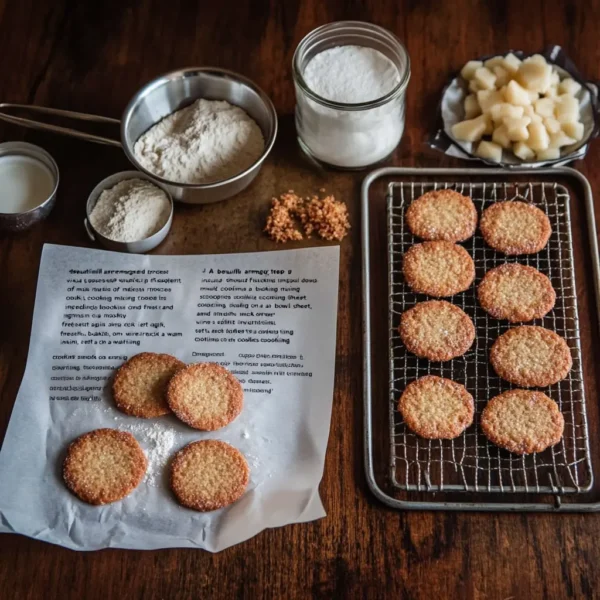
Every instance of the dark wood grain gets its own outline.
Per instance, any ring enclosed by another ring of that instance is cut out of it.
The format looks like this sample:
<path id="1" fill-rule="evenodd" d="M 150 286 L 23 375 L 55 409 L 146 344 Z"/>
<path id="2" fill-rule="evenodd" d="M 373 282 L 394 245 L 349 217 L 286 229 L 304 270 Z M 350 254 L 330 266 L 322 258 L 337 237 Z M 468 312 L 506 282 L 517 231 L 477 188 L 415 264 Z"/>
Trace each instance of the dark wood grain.
<path id="1" fill-rule="evenodd" d="M 118 117 L 132 94 L 150 78 L 174 68 L 193 65 L 214 65 L 236 70 L 255 80 L 272 97 L 280 116 L 281 131 L 274 150 L 253 186 L 233 200 L 206 207 L 178 207 L 171 236 L 158 252 L 189 254 L 276 249 L 260 232 L 270 197 L 291 188 L 304 193 L 324 186 L 349 204 L 354 230 L 342 244 L 335 391 L 332 425 L 321 492 L 328 516 L 320 521 L 266 531 L 247 542 L 216 555 L 191 550 L 74 552 L 14 535 L 0 535 L 0 598 L 286 598 L 591 598 L 600 595 L 600 515 L 535 515 L 400 513 L 386 509 L 368 494 L 362 468 L 362 415 L 359 188 L 363 174 L 318 171 L 299 153 L 293 124 L 294 94 L 290 66 L 294 49 L 303 36 L 318 25 L 338 19 L 365 19 L 392 29 L 404 42 L 412 60 L 404 139 L 388 164 L 407 166 L 461 166 L 456 162 L 428 149 L 424 141 L 432 128 L 440 91 L 449 74 L 473 56 L 516 48 L 534 52 L 551 43 L 561 44 L 588 79 L 600 79 L 600 2 L 545 2 L 541 0 L 498 2 L 411 0 L 285 0 L 209 1 L 157 0 L 84 2 L 61 0 L 52 2 L 0 1 L 0 48 L 1 100 L 32 103 Z M 24 234 L 0 237 L 0 436 L 4 434 L 25 366 L 40 253 L 45 242 L 87 246 L 82 223 L 87 194 L 100 179 L 129 165 L 119 150 L 1 125 L 0 141 L 23 139 L 42 145 L 56 157 L 62 174 L 58 204 L 47 221 Z M 594 335 L 583 340 L 589 402 L 597 404 L 598 338 Z M 600 183 L 600 143 L 595 142 L 585 160 L 577 164 L 596 188 Z M 589 288 L 580 305 L 597 329 Z"/>

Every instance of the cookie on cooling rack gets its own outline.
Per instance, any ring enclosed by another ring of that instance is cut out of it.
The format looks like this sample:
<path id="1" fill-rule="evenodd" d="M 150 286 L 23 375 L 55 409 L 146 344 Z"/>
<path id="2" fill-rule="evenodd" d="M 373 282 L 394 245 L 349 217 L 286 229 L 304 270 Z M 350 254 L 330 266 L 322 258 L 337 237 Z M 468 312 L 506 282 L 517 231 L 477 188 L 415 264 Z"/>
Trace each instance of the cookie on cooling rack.
<path id="1" fill-rule="evenodd" d="M 537 326 L 529 326 L 525 325 L 510 329 L 495 340 L 490 351 L 490 361 L 494 369 L 499 376 L 509 382 L 524 387 L 544 387 L 554 384 L 566 377 L 572 366 L 572 357 L 569 347 L 564 339 L 553 331 Z"/>
<path id="2" fill-rule="evenodd" d="M 238 500 L 244 492 L 249 482 L 249 467 L 242 453 L 231 445 L 219 440 L 204 440 L 191 443 L 178 452 L 171 463 L 170 475 L 171 487 L 180 504 L 189 508 L 203 512 L 215 510 L 226 506 Z"/>
<path id="3" fill-rule="evenodd" d="M 135 355 L 122 365 L 116 373 L 112 387 L 114 400 L 118 409 L 131 416 L 146 418 L 151 418 L 169 414 L 170 410 L 166 398 L 167 385 L 173 375 L 187 365 L 171 355 L 146 352 Z"/>
<path id="4" fill-rule="evenodd" d="M 460 308 L 446 301 L 433 300 L 417 304 L 402 314 L 398 330 L 403 343 L 409 351 L 419 357 L 435 361 L 447 361 L 465 354 L 472 345 L 475 338 L 475 327 L 469 316 Z"/>
<path id="5" fill-rule="evenodd" d="M 98 429 L 82 435 L 70 444 L 63 465 L 63 478 L 68 488 L 83 501 L 95 505 L 102 505 L 120 500 L 132 492 L 141 482 L 147 467 L 147 460 L 142 449 L 132 434 L 112 429 Z"/>
<path id="6" fill-rule="evenodd" d="M 514 389 L 503 393 L 491 399 L 483 411 L 481 418 L 481 428 L 486 437 L 494 444 L 516 454 L 528 454 L 542 451 L 557 444 L 562 438 L 564 427 L 564 418 L 556 402 L 541 392 L 528 390 Z"/>
<path id="7" fill-rule="evenodd" d="M 483 211 L 480 223 L 481 233 L 486 243 L 492 248 L 507 255 L 531 254 L 539 252 L 545 247 L 551 234 L 551 226 L 547 215 L 540 209 L 532 204 L 520 201 L 506 201 L 494 203 Z"/>
<path id="8" fill-rule="evenodd" d="M 443 189 L 428 192 L 413 201 L 407 208 L 405 217 L 408 227 L 415 236 L 428 241 L 441 240 L 453 242 L 461 242 L 473 236 L 477 225 L 477 211 L 471 199 L 453 190 Z"/>
<path id="9" fill-rule="evenodd" d="M 475 278 L 475 268 L 472 258 L 462 246 L 446 241 L 431 241 L 414 245 L 404 254 L 403 263 L 403 271 L 406 282 L 413 291 L 435 297 L 448 297 L 464 291 L 469 288 Z"/>
<path id="10" fill-rule="evenodd" d="M 197 363 L 180 370 L 172 377 L 168 385 L 167 394 L 167 400 L 170 408 L 178 418 L 192 427 L 200 430 L 209 431 L 215 430 L 225 426 L 235 419 L 241 412 L 243 403 L 243 388 L 235 376 L 225 368 L 215 363 Z"/>
<path id="11" fill-rule="evenodd" d="M 399 401 L 398 408 L 408 428 L 423 438 L 432 439 L 452 439 L 457 437 L 468 427 L 472 424 L 474 412 L 474 403 L 473 398 L 463 385 L 448 379 L 432 375 L 428 375 L 414 381 L 407 385 Z"/>
<path id="12" fill-rule="evenodd" d="M 501 265 L 487 272 L 478 287 L 478 300 L 485 311 L 495 318 L 500 319 L 505 319 L 511 322 L 525 322 L 545 316 L 555 306 L 556 294 L 548 277 L 532 267 L 515 263 Z"/>

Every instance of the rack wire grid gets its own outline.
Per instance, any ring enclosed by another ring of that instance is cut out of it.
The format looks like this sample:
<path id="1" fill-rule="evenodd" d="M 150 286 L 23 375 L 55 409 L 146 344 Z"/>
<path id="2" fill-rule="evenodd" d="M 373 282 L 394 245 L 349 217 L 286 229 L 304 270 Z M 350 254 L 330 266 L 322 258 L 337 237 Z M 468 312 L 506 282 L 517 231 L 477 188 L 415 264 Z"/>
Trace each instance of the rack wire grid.
<path id="1" fill-rule="evenodd" d="M 516 183 L 394 182 L 389 185 L 387 198 L 388 236 L 390 399 L 390 473 L 393 486 L 404 491 L 457 491 L 567 494 L 589 491 L 593 483 L 582 369 L 568 190 L 559 184 L 538 182 Z M 464 310 L 472 319 L 476 328 L 476 342 L 463 357 L 441 363 L 418 358 L 407 351 L 400 340 L 398 329 L 400 314 L 427 297 L 411 292 L 402 275 L 402 255 L 412 245 L 419 242 L 405 226 L 404 210 L 411 201 L 428 191 L 443 188 L 452 189 L 471 197 L 479 213 L 493 202 L 518 199 L 539 206 L 548 216 L 553 227 L 548 246 L 537 254 L 508 257 L 486 246 L 478 232 L 463 244 L 475 260 L 476 282 L 467 291 L 447 299 Z M 560 443 L 544 452 L 520 456 L 501 449 L 490 443 L 480 431 L 479 420 L 487 401 L 498 394 L 514 387 L 497 376 L 488 360 L 491 343 L 511 326 L 508 322 L 491 318 L 477 303 L 476 286 L 487 270 L 507 262 L 517 262 L 535 267 L 549 277 L 556 291 L 556 306 L 547 316 L 532 323 L 555 331 L 566 340 L 572 352 L 573 366 L 566 380 L 542 390 L 558 403 L 565 420 L 564 435 Z M 428 374 L 442 376 L 464 384 L 475 399 L 474 423 L 455 440 L 425 440 L 407 429 L 397 408 L 399 398 L 408 382 Z"/>

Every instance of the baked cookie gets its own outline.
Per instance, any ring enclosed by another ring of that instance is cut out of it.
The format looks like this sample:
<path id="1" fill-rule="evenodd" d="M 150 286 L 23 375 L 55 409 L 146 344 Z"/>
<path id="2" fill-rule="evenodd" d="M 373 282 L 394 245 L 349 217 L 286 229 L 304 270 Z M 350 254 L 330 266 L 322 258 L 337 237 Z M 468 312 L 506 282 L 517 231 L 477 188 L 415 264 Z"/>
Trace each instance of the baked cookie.
<path id="1" fill-rule="evenodd" d="M 151 418 L 171 413 L 166 398 L 167 386 L 169 381 L 174 374 L 186 366 L 183 362 L 170 355 L 145 352 L 133 356 L 118 369 L 114 378 L 112 387 L 114 400 L 118 409 L 127 414 L 136 417 Z"/>
<path id="2" fill-rule="evenodd" d="M 435 297 L 447 297 L 466 290 L 472 284 L 475 274 L 475 268 L 472 258 L 462 246 L 446 241 L 432 241 L 414 245 L 405 253 L 403 263 L 403 270 L 406 281 L 413 291 Z"/>
<path id="3" fill-rule="evenodd" d="M 200 430 L 209 431 L 215 430 L 225 426 L 235 419 L 241 412 L 243 403 L 243 389 L 240 383 L 232 373 L 223 367 L 215 363 L 197 363 L 178 371 L 170 380 L 167 391 L 167 400 L 170 408 L 178 418 L 192 427 Z"/>
<path id="4" fill-rule="evenodd" d="M 417 304 L 402 314 L 398 330 L 402 340 L 408 350 L 416 356 L 434 361 L 447 361 L 462 355 L 471 347 L 475 338 L 475 327 L 469 316 L 460 308 L 446 301 L 433 300 Z"/>
<path id="5" fill-rule="evenodd" d="M 453 242 L 461 242 L 473 236 L 477 225 L 477 211 L 471 199 L 453 190 L 443 189 L 428 192 L 413 201 L 406 210 L 406 221 L 409 228 L 414 235 L 425 240 L 443 240 Z"/>
<path id="6" fill-rule="evenodd" d="M 495 203 L 484 210 L 481 217 L 480 226 L 482 235 L 487 244 L 494 249 L 508 255 L 529 254 L 537 253 L 545 247 L 551 234 L 551 227 L 549 219 L 543 211 L 532 204 L 520 201 L 505 201 Z"/>
<path id="7" fill-rule="evenodd" d="M 474 412 L 474 399 L 464 386 L 451 380 L 432 375 L 428 375 L 414 381 L 407 385 L 399 401 L 398 408 L 408 428 L 420 436 L 429 439 L 452 439 L 457 437 L 468 427 L 472 424 Z"/>
<path id="8" fill-rule="evenodd" d="M 493 443 L 511 452 L 519 454 L 528 454 L 542 451 L 558 443 L 562 437 L 564 428 L 564 418 L 556 402 L 543 393 L 538 391 L 515 389 L 503 393 L 491 399 L 483 411 L 481 418 L 481 427 L 486 437 Z"/>
<path id="9" fill-rule="evenodd" d="M 142 449 L 132 434 L 112 429 L 98 429 L 82 435 L 72 442 L 68 448 L 66 457 L 63 464 L 63 478 L 68 488 L 83 501 L 95 505 L 102 505 L 120 500 L 132 492 L 143 479 L 147 466 L 147 460 Z"/>
<path id="10" fill-rule="evenodd" d="M 226 506 L 238 500 L 244 492 L 249 482 L 249 467 L 242 453 L 231 445 L 219 440 L 204 440 L 191 443 L 178 452 L 171 463 L 170 475 L 171 487 L 180 504 L 189 508 L 203 512 L 215 510 Z"/>
<path id="11" fill-rule="evenodd" d="M 501 265 L 487 272 L 478 287 L 478 295 L 479 301 L 484 310 L 496 319 L 505 319 L 511 322 L 525 322 L 545 316 L 555 305 L 556 295 L 549 278 L 533 267 L 514 263 Z"/>
<path id="12" fill-rule="evenodd" d="M 544 387 L 554 384 L 566 377 L 572 366 L 572 359 L 570 350 L 565 340 L 553 331 L 537 326 L 519 326 L 509 330 L 496 339 L 490 351 L 490 361 L 497 374 L 502 378 L 511 383 L 524 387 Z"/>

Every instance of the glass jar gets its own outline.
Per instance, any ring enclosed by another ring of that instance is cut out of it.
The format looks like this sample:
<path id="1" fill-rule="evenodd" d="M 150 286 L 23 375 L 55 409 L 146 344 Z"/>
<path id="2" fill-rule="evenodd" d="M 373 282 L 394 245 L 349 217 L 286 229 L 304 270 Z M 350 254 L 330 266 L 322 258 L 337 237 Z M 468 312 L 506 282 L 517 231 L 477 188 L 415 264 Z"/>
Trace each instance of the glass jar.
<path id="1" fill-rule="evenodd" d="M 296 49 L 293 59 L 293 73 L 296 95 L 296 127 L 300 145 L 307 154 L 325 165 L 349 169 L 361 169 L 383 160 L 392 153 L 400 141 L 404 130 L 405 108 L 405 92 L 410 76 L 410 60 L 404 47 L 397 37 L 381 27 L 368 23 L 356 21 L 340 21 L 321 26 L 305 36 Z M 346 45 L 361 46 L 376 49 L 391 60 L 398 70 L 399 82 L 385 95 L 370 101 L 351 104 L 332 101 L 322 97 L 309 88 L 303 76 L 307 64 L 319 53 L 330 48 Z"/>

